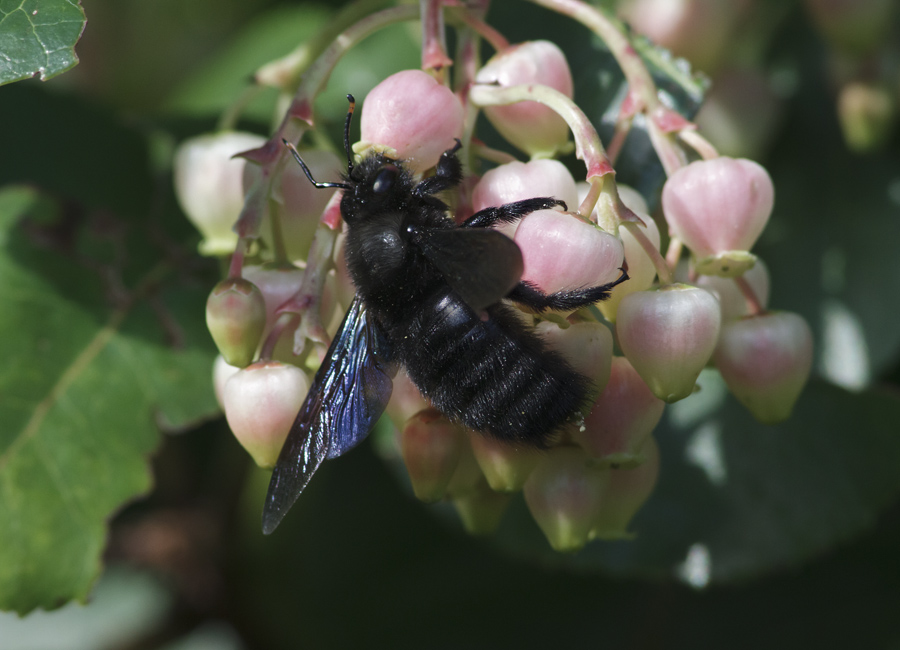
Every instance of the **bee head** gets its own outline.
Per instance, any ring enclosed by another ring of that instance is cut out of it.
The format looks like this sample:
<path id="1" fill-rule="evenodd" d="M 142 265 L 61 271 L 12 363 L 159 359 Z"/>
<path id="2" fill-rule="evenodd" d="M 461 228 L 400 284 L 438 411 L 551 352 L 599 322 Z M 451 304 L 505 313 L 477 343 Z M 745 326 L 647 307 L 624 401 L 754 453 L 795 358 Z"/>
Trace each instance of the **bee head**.
<path id="1" fill-rule="evenodd" d="M 402 163 L 379 153 L 374 153 L 365 158 L 351 170 L 346 179 L 349 189 L 345 190 L 341 205 L 342 214 L 349 224 L 361 218 L 372 218 L 387 212 L 392 213 L 405 210 L 415 184 L 412 176 Z"/>

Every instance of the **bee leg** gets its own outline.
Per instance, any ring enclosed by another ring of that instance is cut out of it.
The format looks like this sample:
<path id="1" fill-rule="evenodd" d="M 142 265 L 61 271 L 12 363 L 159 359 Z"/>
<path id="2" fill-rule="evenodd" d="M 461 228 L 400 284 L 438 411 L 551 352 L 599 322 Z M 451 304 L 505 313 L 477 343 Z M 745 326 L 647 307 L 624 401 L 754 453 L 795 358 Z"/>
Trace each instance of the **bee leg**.
<path id="1" fill-rule="evenodd" d="M 435 174 L 417 184 L 413 191 L 416 196 L 424 197 L 458 185 L 462 179 L 462 166 L 455 153 L 461 148 L 460 140 L 456 138 L 456 145 L 442 154 L 436 167 Z"/>
<path id="2" fill-rule="evenodd" d="M 492 226 L 499 223 L 511 223 L 517 221 L 531 213 L 538 210 L 560 207 L 565 211 L 567 207 L 564 201 L 546 197 L 521 200 L 495 207 L 486 208 L 469 217 L 460 227 L 483 228 Z"/>
<path id="3" fill-rule="evenodd" d="M 607 299 L 613 287 L 628 279 L 627 272 L 621 268 L 622 274 L 618 279 L 608 284 L 585 288 L 560 291 L 548 294 L 543 292 L 534 285 L 525 281 L 520 282 L 506 297 L 537 312 L 548 310 L 561 311 L 571 311 Z"/>

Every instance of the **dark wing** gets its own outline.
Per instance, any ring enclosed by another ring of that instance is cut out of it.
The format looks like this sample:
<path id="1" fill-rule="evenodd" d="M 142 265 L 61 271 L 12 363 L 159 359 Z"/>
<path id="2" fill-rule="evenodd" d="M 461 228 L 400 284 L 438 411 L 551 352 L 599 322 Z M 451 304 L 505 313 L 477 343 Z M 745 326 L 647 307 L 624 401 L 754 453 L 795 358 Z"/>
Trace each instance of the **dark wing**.
<path id="1" fill-rule="evenodd" d="M 417 228 L 412 231 L 413 241 L 441 273 L 453 290 L 475 311 L 480 311 L 504 298 L 518 284 L 524 269 L 521 251 L 514 241 L 497 231 L 481 229 L 445 229 Z"/>
<path id="2" fill-rule="evenodd" d="M 369 317 L 361 300 L 357 296 L 352 303 L 315 377 L 307 397 L 296 418 L 281 451 L 270 481 L 263 512 L 263 532 L 268 535 L 275 529 L 304 489 L 323 460 L 339 456 L 355 446 L 369 434 L 390 398 L 396 366 L 391 360 L 391 352 L 380 326 Z"/>

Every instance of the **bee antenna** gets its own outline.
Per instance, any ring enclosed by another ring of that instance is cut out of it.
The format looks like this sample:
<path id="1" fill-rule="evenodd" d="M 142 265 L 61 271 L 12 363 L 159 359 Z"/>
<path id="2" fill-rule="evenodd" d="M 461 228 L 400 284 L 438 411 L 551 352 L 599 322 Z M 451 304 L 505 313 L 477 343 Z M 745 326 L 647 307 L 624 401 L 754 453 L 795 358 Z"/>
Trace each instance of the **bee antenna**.
<path id="1" fill-rule="evenodd" d="M 317 182 L 313 177 L 309 169 L 300 156 L 299 153 L 294 145 L 283 138 L 282 140 L 284 144 L 291 152 L 293 156 L 304 172 L 307 177 L 314 186 L 318 188 L 333 188 L 350 189 L 350 185 L 345 183 L 333 182 Z"/>
<path id="2" fill-rule="evenodd" d="M 348 162 L 348 175 L 352 172 L 354 165 L 351 153 L 349 133 L 352 118 L 355 108 L 355 99 L 352 94 L 347 94 L 347 97 L 349 104 L 348 112 L 346 118 L 344 132 L 344 144 Z"/>

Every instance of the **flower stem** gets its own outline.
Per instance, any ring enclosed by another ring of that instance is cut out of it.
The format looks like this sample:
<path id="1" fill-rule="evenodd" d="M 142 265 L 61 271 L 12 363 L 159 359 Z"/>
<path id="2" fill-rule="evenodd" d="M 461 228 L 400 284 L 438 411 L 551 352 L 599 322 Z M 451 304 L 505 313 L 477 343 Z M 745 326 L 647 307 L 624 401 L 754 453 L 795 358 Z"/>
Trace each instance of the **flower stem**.
<path id="1" fill-rule="evenodd" d="M 442 0 L 419 0 L 422 34 L 422 46 L 421 65 L 422 69 L 442 81 L 445 76 L 446 69 L 454 63 L 446 54 L 446 46 Z"/>
<path id="2" fill-rule="evenodd" d="M 584 161 L 587 168 L 586 180 L 590 181 L 593 177 L 604 177 L 613 178 L 615 173 L 608 159 L 596 129 L 584 113 L 572 100 L 562 93 L 550 87 L 539 84 L 526 84 L 504 87 L 476 83 L 471 89 L 470 98 L 477 106 L 506 105 L 522 101 L 535 101 L 551 108 L 565 120 L 573 134 L 576 146 L 576 157 Z"/>
<path id="3" fill-rule="evenodd" d="M 620 224 L 628 230 L 651 260 L 656 270 L 661 285 L 665 286 L 671 284 L 673 279 L 672 270 L 655 246 L 644 233 L 642 228 L 637 222 L 627 221 Z"/>
<path id="4" fill-rule="evenodd" d="M 745 277 L 740 276 L 733 278 L 742 293 L 748 305 L 750 311 L 749 315 L 756 316 L 765 314 L 766 310 L 761 303 L 756 293 Z"/>

